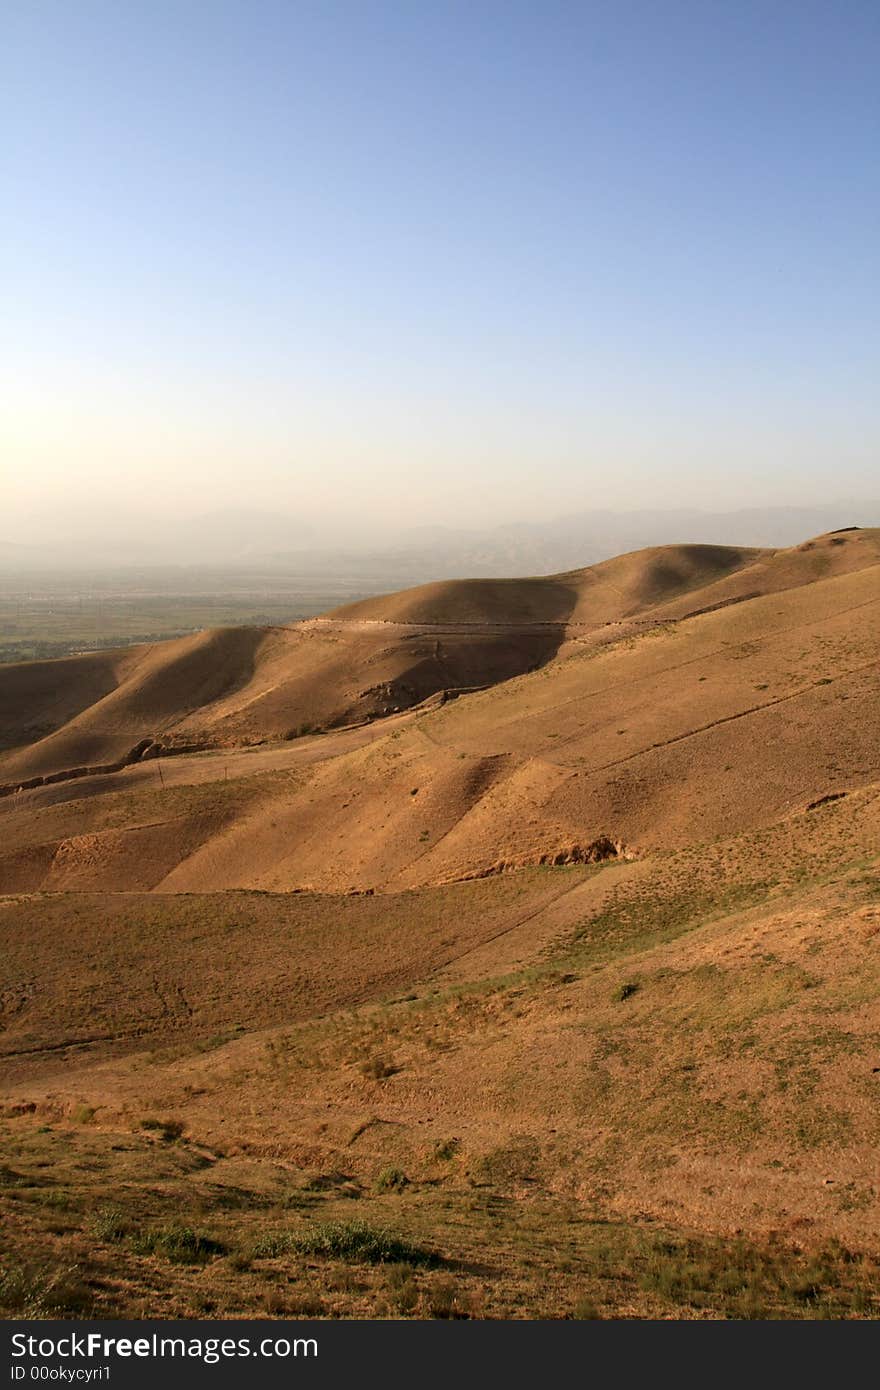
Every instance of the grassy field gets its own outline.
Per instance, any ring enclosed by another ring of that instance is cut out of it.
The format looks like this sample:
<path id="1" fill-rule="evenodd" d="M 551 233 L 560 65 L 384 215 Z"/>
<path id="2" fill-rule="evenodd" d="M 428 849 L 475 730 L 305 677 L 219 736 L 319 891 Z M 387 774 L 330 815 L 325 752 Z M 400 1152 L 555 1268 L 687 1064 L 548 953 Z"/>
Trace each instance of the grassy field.
<path id="1" fill-rule="evenodd" d="M 260 1316 L 471 1318 L 873 1318 L 880 1314 L 880 1250 L 873 1162 L 879 1140 L 876 1101 L 880 1055 L 876 794 L 870 792 L 828 804 L 758 834 L 659 857 L 652 864 L 534 870 L 434 890 L 368 897 L 250 894 L 179 897 L 31 895 L 5 901 L 13 975 L 25 981 L 68 915 L 78 942 L 61 977 L 42 975 L 45 1009 L 8 992 L 7 1069 L 20 1077 L 0 1111 L 0 1311 L 48 1316 Z M 356 952 L 399 958 L 408 930 L 424 940 L 424 957 L 391 994 L 388 977 L 363 982 Z M 116 973 L 127 962 L 144 976 L 142 1008 L 133 982 L 124 982 L 132 1036 L 101 1035 Z M 492 944 L 484 975 L 429 962 L 431 941 L 452 955 L 482 933 Z M 519 966 L 499 927 L 517 918 L 528 907 L 532 952 Z M 603 900 L 551 933 L 557 903 L 583 904 L 605 884 Z M 322 970 L 322 988 L 302 997 L 299 984 Z M 16 1034 L 19 1002 L 31 1010 L 29 1031 Z"/>
<path id="2" fill-rule="evenodd" d="M 441 1171 L 455 1166 L 454 1141 L 437 1153 L 434 1178 L 414 1182 L 393 1167 L 378 1171 L 371 1185 L 342 1169 L 293 1171 L 285 1165 L 227 1157 L 189 1141 L 172 1121 L 146 1120 L 140 1133 L 123 1135 L 94 1129 L 85 1110 L 64 1124 L 3 1125 L 5 1162 L 0 1171 L 3 1256 L 0 1278 L 0 1312 L 5 1316 L 297 1317 L 546 1318 L 670 1317 L 797 1318 L 875 1317 L 880 1309 L 880 1260 L 830 1239 L 808 1250 L 776 1237 L 710 1236 L 659 1223 L 594 1217 L 581 1204 L 539 1193 L 522 1200 L 495 1191 L 485 1182 L 465 1190 L 446 1187 Z"/>

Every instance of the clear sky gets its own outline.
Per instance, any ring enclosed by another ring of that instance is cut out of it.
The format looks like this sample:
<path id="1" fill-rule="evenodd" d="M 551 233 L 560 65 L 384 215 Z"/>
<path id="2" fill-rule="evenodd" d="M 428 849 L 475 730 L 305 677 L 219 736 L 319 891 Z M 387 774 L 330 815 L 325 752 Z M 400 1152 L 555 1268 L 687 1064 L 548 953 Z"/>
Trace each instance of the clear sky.
<path id="1" fill-rule="evenodd" d="M 465 525 L 556 515 L 569 507 L 734 506 L 877 496 L 880 471 L 880 5 L 872 0 L 218 0 L 9 0 L 2 16 L 3 235 L 3 540 L 30 539 L 44 508 L 205 511 L 240 504 L 310 517 L 376 520 L 396 508 L 409 521 Z"/>

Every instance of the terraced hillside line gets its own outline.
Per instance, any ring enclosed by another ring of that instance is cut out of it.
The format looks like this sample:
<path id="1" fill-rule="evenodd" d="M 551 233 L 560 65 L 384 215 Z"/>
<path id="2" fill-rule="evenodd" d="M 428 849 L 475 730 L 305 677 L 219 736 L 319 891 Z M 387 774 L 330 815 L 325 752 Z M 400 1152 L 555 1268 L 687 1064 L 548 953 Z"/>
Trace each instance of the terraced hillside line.
<path id="1" fill-rule="evenodd" d="M 631 687 L 636 684 L 656 681 L 658 674 L 665 675 L 703 664 L 729 655 L 730 649 L 727 645 L 701 652 L 695 656 L 643 674 L 630 675 L 624 680 L 616 681 L 596 689 L 582 692 L 550 705 L 543 706 L 543 712 L 549 714 L 583 702 L 605 696 Z M 820 625 L 809 618 L 800 622 L 772 630 L 765 641 L 772 637 L 787 635 Z M 841 609 L 828 617 L 827 622 L 834 621 L 840 617 L 880 603 L 880 596 Z M 865 669 L 876 669 L 877 662 L 870 662 L 861 667 L 855 668 L 849 674 Z M 559 749 L 573 740 L 561 740 L 553 746 Z M 603 648 L 603 652 L 613 648 L 618 644 L 614 641 Z M 654 625 L 658 631 L 665 624 L 661 621 Z M 431 738 L 429 731 L 423 728 L 424 736 Z M 625 644 L 630 638 L 624 637 L 618 640 Z M 812 687 L 804 687 L 805 694 Z M 714 608 L 704 612 L 719 611 Z M 703 612 L 692 616 L 704 616 Z M 754 706 L 755 711 L 762 706 Z"/>
<path id="2" fill-rule="evenodd" d="M 618 759 L 583 770 L 588 776 L 632 761 L 660 748 L 668 747 L 698 736 L 714 728 L 739 720 L 802 697 L 817 688 L 827 686 L 867 670 L 876 671 L 877 666 L 876 660 L 845 671 L 835 678 L 824 678 L 798 690 L 707 723 L 664 740 L 659 741 Z"/>
<path id="3" fill-rule="evenodd" d="M 219 781 L 233 781 L 274 771 L 329 761 L 365 744 L 386 736 L 389 731 L 407 724 L 415 715 L 408 711 L 388 718 L 384 723 L 375 721 L 300 738 L 293 742 L 276 742 L 272 744 L 202 750 L 196 755 L 183 755 L 163 767 L 165 788 Z M 94 779 L 84 778 L 72 783 L 43 784 L 20 792 L 10 801 L 0 804 L 0 818 L 24 807 L 47 807 L 68 801 L 127 792 L 154 786 L 158 777 L 151 763 L 130 763 L 118 773 Z"/>
<path id="4" fill-rule="evenodd" d="M 0 1049 L 0 1058 L 10 1061 L 26 1057 L 38 1058 L 43 1055 L 50 1055 L 69 1052 L 98 1045 L 134 1042 L 146 1036 L 144 1029 L 132 1029 L 102 1034 L 82 1035 L 54 1043 L 38 1044 L 12 1049 Z"/>
<path id="5" fill-rule="evenodd" d="M 45 786 L 50 786 L 97 777 L 111 776 L 137 764 L 152 763 L 160 764 L 163 759 L 190 755 L 204 751 L 206 746 L 201 744 L 161 745 L 148 737 L 143 739 L 122 758 L 112 763 L 63 769 L 51 774 L 30 778 L 19 784 L 0 785 L 0 799 Z"/>
<path id="6" fill-rule="evenodd" d="M 650 860 L 614 861 L 596 867 L 595 872 L 585 881 L 581 879 L 562 888 L 552 900 L 526 913 L 517 921 L 500 929 L 480 942 L 451 957 L 439 971 L 437 978 L 450 980 L 477 979 L 487 976 L 503 974 L 521 962 L 514 959 L 510 951 L 499 955 L 497 947 L 503 941 L 510 945 L 513 934 L 532 924 L 537 924 L 547 915 L 552 919 L 547 928 L 540 932 L 530 931 L 520 947 L 529 962 L 537 961 L 545 949 L 551 948 L 559 941 L 558 923 L 553 920 L 559 916 L 558 908 L 572 908 L 572 913 L 562 913 L 571 921 L 579 910 L 575 900 L 581 898 L 595 899 L 594 908 L 601 904 L 615 888 L 637 879 L 648 879 L 651 872 Z M 461 972 L 466 962 L 470 962 L 467 977 Z M 613 870 L 613 879 L 606 871 Z"/>

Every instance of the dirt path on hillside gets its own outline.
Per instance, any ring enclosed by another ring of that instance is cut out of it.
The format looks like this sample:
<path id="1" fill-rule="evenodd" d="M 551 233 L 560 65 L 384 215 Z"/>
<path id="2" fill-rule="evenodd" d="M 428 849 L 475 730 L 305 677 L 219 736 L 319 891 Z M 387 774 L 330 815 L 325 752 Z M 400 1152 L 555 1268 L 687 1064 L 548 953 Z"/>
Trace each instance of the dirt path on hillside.
<path id="1" fill-rule="evenodd" d="M 399 715 L 328 733 L 304 736 L 295 740 L 255 746 L 224 748 L 155 759 L 129 765 L 114 773 L 100 774 L 23 790 L 0 800 L 0 818 L 4 813 L 41 808 L 113 792 L 142 790 L 149 787 L 191 785 L 254 776 L 266 772 L 306 766 L 335 758 L 367 744 L 412 721 L 415 712 L 405 712 Z"/>

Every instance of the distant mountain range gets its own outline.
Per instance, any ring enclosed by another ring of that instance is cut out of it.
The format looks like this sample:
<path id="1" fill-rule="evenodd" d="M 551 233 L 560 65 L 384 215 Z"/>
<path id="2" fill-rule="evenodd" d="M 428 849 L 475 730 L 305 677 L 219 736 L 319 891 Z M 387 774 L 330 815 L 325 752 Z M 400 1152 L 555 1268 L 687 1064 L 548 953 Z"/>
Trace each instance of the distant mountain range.
<path id="1" fill-rule="evenodd" d="M 187 573 L 203 567 L 238 573 L 245 570 L 313 578 L 353 579 L 378 588 L 460 576 L 515 576 L 558 572 L 591 564 L 621 553 L 653 545 L 690 542 L 767 547 L 789 546 L 803 537 L 847 526 L 880 525 L 880 501 L 842 501 L 820 506 L 753 508 L 714 513 L 691 509 L 617 511 L 603 510 L 581 511 L 546 521 L 513 523 L 485 529 L 396 526 L 391 518 L 380 533 L 366 526 L 361 533 L 348 526 L 344 536 L 300 518 L 257 511 L 224 510 L 196 517 L 140 518 L 110 526 L 71 524 L 68 529 L 55 517 L 43 544 L 24 544 L 0 538 L 0 570 L 7 576 L 45 570 L 125 570 L 174 566 Z"/>

